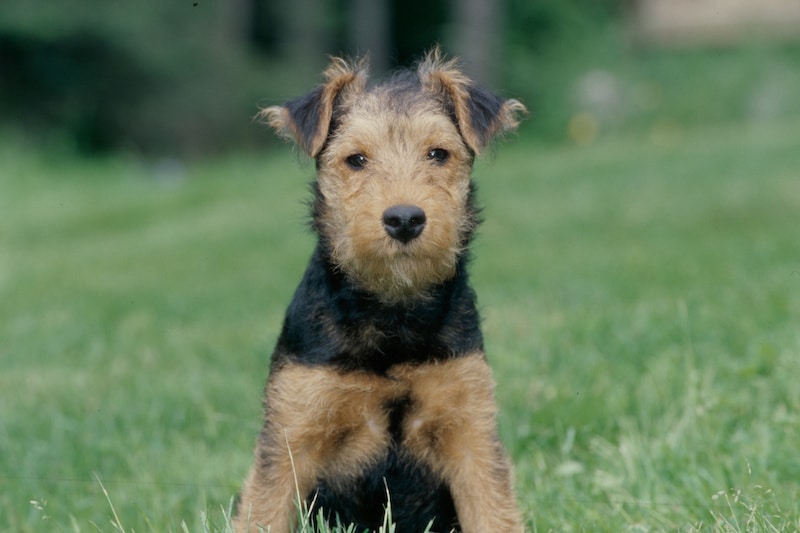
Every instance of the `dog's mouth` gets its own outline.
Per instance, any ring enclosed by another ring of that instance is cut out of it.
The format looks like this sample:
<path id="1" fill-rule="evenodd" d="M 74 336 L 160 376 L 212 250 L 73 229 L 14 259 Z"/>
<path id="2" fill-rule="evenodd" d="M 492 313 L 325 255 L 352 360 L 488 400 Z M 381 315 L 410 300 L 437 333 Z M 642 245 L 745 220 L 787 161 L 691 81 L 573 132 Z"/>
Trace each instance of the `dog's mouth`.
<path id="1" fill-rule="evenodd" d="M 344 270 L 365 289 L 388 301 L 413 299 L 425 295 L 432 286 L 443 282 L 455 274 L 455 265 L 457 261 L 457 251 L 433 246 L 422 237 L 404 243 L 387 237 L 382 246 L 347 257 L 339 257 L 339 265 Z"/>
<path id="2" fill-rule="evenodd" d="M 407 242 L 403 242 L 392 239 L 387 239 L 385 250 L 387 251 L 390 258 L 403 257 L 412 258 L 419 255 L 420 251 L 424 246 L 422 241 L 417 239 Z"/>

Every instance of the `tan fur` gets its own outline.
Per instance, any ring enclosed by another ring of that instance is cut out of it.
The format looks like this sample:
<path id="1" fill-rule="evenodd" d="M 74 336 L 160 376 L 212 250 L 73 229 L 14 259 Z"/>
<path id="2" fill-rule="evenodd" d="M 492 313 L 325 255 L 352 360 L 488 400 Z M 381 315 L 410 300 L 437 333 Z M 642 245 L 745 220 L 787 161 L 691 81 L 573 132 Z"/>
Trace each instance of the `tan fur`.
<path id="1" fill-rule="evenodd" d="M 256 450 L 256 461 L 246 481 L 241 495 L 240 510 L 234 523 L 235 531 L 246 531 L 247 525 L 271 528 L 272 533 L 288 532 L 296 512 L 294 502 L 297 494 L 304 499 L 321 476 L 342 480 L 356 476 L 371 464 L 389 446 L 388 415 L 383 408 L 384 402 L 398 396 L 398 387 L 390 381 L 370 375 L 358 373 L 341 373 L 325 368 L 296 365 L 286 367 L 272 376 L 266 391 L 267 407 L 265 428 Z"/>
<path id="2" fill-rule="evenodd" d="M 490 369 L 481 353 L 440 363 L 411 367 L 400 367 L 391 374 L 406 383 L 412 383 L 413 407 L 404 420 L 404 431 L 406 448 L 421 461 L 431 466 L 449 485 L 463 533 L 494 532 L 518 533 L 523 531 L 521 515 L 516 507 L 510 461 L 496 435 L 496 406 L 494 398 L 494 383 Z"/>
<path id="3" fill-rule="evenodd" d="M 472 129 L 468 104 L 469 99 L 468 88 L 474 83 L 468 77 L 459 70 L 459 61 L 455 59 L 445 60 L 440 49 L 436 47 L 428 53 L 417 69 L 424 86 L 433 93 L 439 93 L 453 101 L 457 120 L 462 134 L 467 145 L 478 155 L 486 145 L 486 140 L 496 135 L 512 131 L 518 127 L 521 116 L 527 113 L 526 107 L 520 102 L 514 99 L 506 100 L 488 135 L 483 137 L 479 135 Z"/>
<path id="4" fill-rule="evenodd" d="M 267 432 L 281 439 L 262 438 L 256 450 L 257 460 L 245 484 L 234 529 L 238 532 L 270 527 L 272 533 L 288 533 L 295 515 L 295 495 L 306 496 L 319 478 L 334 479 L 344 483 L 362 473 L 387 450 L 390 440 L 387 406 L 393 399 L 410 398 L 412 407 L 403 422 L 404 449 L 439 474 L 450 487 L 463 533 L 513 532 L 522 532 L 521 518 L 515 506 L 509 462 L 497 439 L 493 378 L 482 352 L 441 362 L 421 365 L 398 365 L 385 377 L 362 373 L 342 373 L 328 368 L 291 365 L 280 370 L 269 382 L 267 392 Z"/>
<path id="5" fill-rule="evenodd" d="M 389 302 L 417 297 L 429 287 L 452 276 L 460 246 L 471 167 L 471 159 L 453 123 L 441 112 L 422 102 L 420 108 L 402 114 L 389 108 L 386 94 L 371 93 L 351 103 L 343 117 L 340 131 L 329 140 L 329 146 L 321 157 L 317 180 L 326 205 L 322 216 L 324 231 L 331 243 L 335 262 L 365 288 Z M 421 237 L 404 246 L 389 237 L 383 226 L 382 215 L 387 208 L 400 204 L 418 205 L 428 216 L 428 222 Z M 452 157 L 441 167 L 427 159 L 428 152 L 435 148 L 447 149 Z M 369 162 L 363 170 L 354 170 L 347 165 L 346 158 L 356 152 L 365 155 Z"/>
<path id="6" fill-rule="evenodd" d="M 282 106 L 272 106 L 261 110 L 256 117 L 268 124 L 284 137 L 295 140 L 308 155 L 315 157 L 321 149 L 325 141 L 336 98 L 361 93 L 366 85 L 367 73 L 366 75 L 367 62 L 366 58 L 357 61 L 349 62 L 341 58 L 332 58 L 332 62 L 323 74 L 325 81 L 321 88 L 320 114 L 318 128 L 314 136 L 308 140 L 304 139 L 291 119 L 286 108 Z"/>

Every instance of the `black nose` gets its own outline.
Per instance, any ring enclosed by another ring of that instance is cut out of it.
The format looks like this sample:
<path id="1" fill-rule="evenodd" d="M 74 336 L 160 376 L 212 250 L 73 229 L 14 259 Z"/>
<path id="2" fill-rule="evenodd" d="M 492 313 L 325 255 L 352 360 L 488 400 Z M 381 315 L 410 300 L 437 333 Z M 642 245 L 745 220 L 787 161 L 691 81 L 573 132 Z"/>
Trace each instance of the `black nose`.
<path id="1" fill-rule="evenodd" d="M 424 211 L 417 206 L 407 205 L 396 205 L 387 209 L 383 214 L 383 224 L 385 229 L 389 236 L 400 241 L 405 244 L 417 237 L 421 234 L 425 226 L 426 218 Z"/>

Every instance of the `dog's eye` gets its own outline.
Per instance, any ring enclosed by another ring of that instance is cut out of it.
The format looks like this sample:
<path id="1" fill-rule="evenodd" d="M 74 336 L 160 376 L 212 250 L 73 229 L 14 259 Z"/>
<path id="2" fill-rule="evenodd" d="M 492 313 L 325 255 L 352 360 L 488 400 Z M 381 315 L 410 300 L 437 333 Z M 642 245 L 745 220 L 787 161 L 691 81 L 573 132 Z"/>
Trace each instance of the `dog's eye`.
<path id="1" fill-rule="evenodd" d="M 445 163 L 448 159 L 450 155 L 448 151 L 444 149 L 440 148 L 435 148 L 428 151 L 427 159 L 434 161 L 440 164 Z"/>
<path id="2" fill-rule="evenodd" d="M 360 153 L 356 153 L 347 157 L 345 161 L 353 170 L 360 170 L 364 168 L 367 163 L 367 159 L 364 155 Z"/>

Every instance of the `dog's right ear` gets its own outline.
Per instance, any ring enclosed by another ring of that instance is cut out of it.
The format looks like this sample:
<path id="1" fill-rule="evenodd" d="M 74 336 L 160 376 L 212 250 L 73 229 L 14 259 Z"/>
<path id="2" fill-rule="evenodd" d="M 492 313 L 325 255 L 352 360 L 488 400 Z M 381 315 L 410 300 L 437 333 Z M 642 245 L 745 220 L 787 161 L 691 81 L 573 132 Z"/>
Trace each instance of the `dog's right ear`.
<path id="1" fill-rule="evenodd" d="M 340 58 L 332 58 L 331 63 L 324 72 L 324 83 L 305 95 L 289 101 L 281 106 L 273 106 L 261 110 L 257 116 L 276 130 L 280 135 L 292 139 L 311 157 L 316 157 L 326 141 L 329 131 L 334 108 L 338 99 L 351 93 L 362 92 L 366 86 L 367 72 L 367 62 L 366 58 L 349 62 Z"/>

